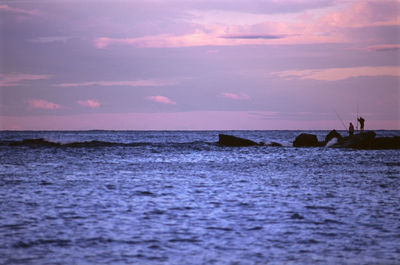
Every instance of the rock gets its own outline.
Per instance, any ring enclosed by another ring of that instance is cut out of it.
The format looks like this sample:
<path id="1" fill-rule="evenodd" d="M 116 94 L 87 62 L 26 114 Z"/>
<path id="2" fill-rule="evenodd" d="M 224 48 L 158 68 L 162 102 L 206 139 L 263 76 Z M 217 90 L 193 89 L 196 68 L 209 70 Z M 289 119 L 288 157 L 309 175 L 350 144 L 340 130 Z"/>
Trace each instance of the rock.
<path id="1" fill-rule="evenodd" d="M 315 147 L 322 146 L 325 144 L 323 143 L 319 143 L 318 140 L 317 136 L 312 134 L 303 133 L 296 137 L 296 138 L 292 145 L 295 147 Z"/>
<path id="2" fill-rule="evenodd" d="M 344 137 L 330 147 L 342 148 L 365 149 L 400 149 L 400 136 L 388 137 L 382 137 L 376 138 L 376 133 L 372 131 L 368 131 L 363 133 L 357 134 L 350 136 Z"/>
<path id="3" fill-rule="evenodd" d="M 222 134 L 219 134 L 219 139 L 218 144 L 224 146 L 239 146 L 237 147 L 245 146 L 255 146 L 259 145 L 259 144 L 253 141 L 247 139 L 241 138 L 234 136 Z"/>
<path id="4" fill-rule="evenodd" d="M 358 149 L 374 149 L 376 133 L 372 131 L 362 133 L 353 135 L 345 137 L 343 137 L 341 141 L 332 146 L 333 147 L 351 148 Z"/>
<path id="5" fill-rule="evenodd" d="M 330 131 L 326 136 L 325 139 L 325 144 L 326 144 L 334 138 L 336 138 L 338 141 L 339 142 L 341 141 L 343 137 L 335 130 Z"/>
<path id="6" fill-rule="evenodd" d="M 272 142 L 266 146 L 275 147 L 282 147 L 282 144 L 275 142 Z"/>
<path id="7" fill-rule="evenodd" d="M 393 137 L 384 137 L 376 138 L 374 144 L 374 149 L 400 149 L 400 136 L 395 136 Z"/>

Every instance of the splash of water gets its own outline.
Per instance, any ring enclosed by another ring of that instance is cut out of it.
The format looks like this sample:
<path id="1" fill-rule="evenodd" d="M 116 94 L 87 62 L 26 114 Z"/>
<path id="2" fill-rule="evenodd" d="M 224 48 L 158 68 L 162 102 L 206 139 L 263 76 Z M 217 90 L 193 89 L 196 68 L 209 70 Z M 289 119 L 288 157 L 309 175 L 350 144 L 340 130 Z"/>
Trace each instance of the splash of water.
<path id="1" fill-rule="evenodd" d="M 338 142 L 338 139 L 337 138 L 333 138 L 324 146 L 327 148 L 332 146 Z"/>

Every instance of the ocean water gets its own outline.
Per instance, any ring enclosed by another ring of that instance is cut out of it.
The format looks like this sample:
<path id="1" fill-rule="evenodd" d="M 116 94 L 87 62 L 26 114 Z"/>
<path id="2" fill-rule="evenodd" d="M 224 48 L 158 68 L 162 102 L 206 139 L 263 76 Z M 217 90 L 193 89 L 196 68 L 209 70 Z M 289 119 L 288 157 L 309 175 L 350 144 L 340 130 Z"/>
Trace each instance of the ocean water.
<path id="1" fill-rule="evenodd" d="M 10 132 L 2 131 L 0 135 L 0 264 L 400 264 L 400 150 L 361 150 L 326 148 L 293 148 L 290 144 L 301 131 L 120 131 Z M 284 147 L 222 147 L 217 145 L 219 132 L 258 141 L 283 143 Z M 378 136 L 400 135 L 400 131 L 377 131 Z M 321 141 L 328 131 L 315 131 Z"/>

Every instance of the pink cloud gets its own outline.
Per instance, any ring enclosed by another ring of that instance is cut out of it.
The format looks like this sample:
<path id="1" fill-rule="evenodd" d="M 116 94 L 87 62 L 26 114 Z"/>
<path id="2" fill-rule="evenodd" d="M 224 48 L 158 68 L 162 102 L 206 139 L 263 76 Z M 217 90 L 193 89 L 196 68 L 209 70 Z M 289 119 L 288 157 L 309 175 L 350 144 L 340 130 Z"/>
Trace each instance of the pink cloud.
<path id="1" fill-rule="evenodd" d="M 0 5 L 0 11 L 3 11 L 13 13 L 27 15 L 36 15 L 37 13 L 37 11 L 33 10 L 28 10 L 16 8 L 11 7 L 7 5 Z"/>
<path id="2" fill-rule="evenodd" d="M 52 110 L 61 108 L 62 107 L 58 104 L 50 102 L 45 100 L 39 99 L 30 99 L 26 101 L 31 108 L 42 109 Z"/>
<path id="3" fill-rule="evenodd" d="M 400 17 L 397 11 L 400 5 L 399 0 L 389 0 L 385 1 L 379 0 L 371 0 L 367 1 L 363 0 L 357 0 L 335 11 L 330 12 L 318 19 L 318 24 L 322 26 L 328 26 L 337 28 L 346 27 L 354 28 L 376 26 L 393 26 L 400 25 Z"/>
<path id="4" fill-rule="evenodd" d="M 20 86 L 22 81 L 31 81 L 48 79 L 52 76 L 48 75 L 38 75 L 34 74 L 14 73 L 8 73 L 6 74 L 0 74 L 0 87 L 16 86 Z"/>
<path id="5" fill-rule="evenodd" d="M 246 45 L 253 45 L 274 44 L 279 43 L 278 40 L 286 38 L 287 36 L 262 33 L 251 34 L 245 33 L 240 33 L 226 34 L 226 32 L 230 30 L 228 26 L 220 25 L 206 25 L 201 28 L 194 31 L 194 32 L 182 35 L 170 35 L 166 34 L 142 37 L 138 38 L 109 38 L 107 37 L 99 38 L 94 41 L 94 45 L 98 48 L 105 48 L 114 45 L 126 45 L 141 48 L 172 48 L 185 47 L 208 46 L 223 46 Z"/>
<path id="6" fill-rule="evenodd" d="M 222 19 L 220 23 L 215 22 L 199 22 L 198 17 L 203 15 L 200 11 L 190 22 L 196 25 L 196 29 L 186 34 L 176 35 L 164 34 L 147 36 L 136 38 L 118 38 L 104 37 L 93 40 L 96 48 L 104 48 L 116 45 L 126 45 L 141 48 L 161 48 L 166 47 L 170 48 L 183 47 L 210 46 L 257 45 L 292 44 L 337 43 L 349 43 L 357 41 L 357 35 L 349 30 L 357 28 L 379 26 L 400 26 L 400 17 L 397 13 L 399 1 L 363 0 L 356 1 L 337 1 L 335 6 L 325 9 L 316 9 L 298 13 L 287 14 L 284 16 L 280 14 L 264 15 L 264 21 L 260 22 L 260 16 L 256 14 L 240 13 L 249 17 L 248 21 L 254 23 L 235 24 L 235 19 L 226 21 Z M 252 15 L 257 19 L 251 20 Z"/>
<path id="7" fill-rule="evenodd" d="M 281 77 L 292 79 L 292 78 L 307 79 L 311 79 L 325 81 L 334 81 L 343 80 L 354 77 L 369 76 L 400 76 L 400 67 L 396 66 L 377 66 L 375 67 L 360 67 L 338 68 L 314 69 L 297 70 L 293 70 L 276 72 L 272 73 Z"/>
<path id="8" fill-rule="evenodd" d="M 245 39 L 249 40 L 264 39 L 268 39 L 266 40 L 273 39 L 280 39 L 288 37 L 284 35 L 260 34 L 245 34 L 241 33 L 243 34 L 228 34 L 220 36 L 220 38 L 231 39 Z"/>
<path id="9" fill-rule="evenodd" d="M 200 46 L 227 46 L 253 44 L 260 44 L 275 43 L 277 39 L 283 38 L 286 36 L 267 34 L 255 34 L 237 33 L 230 34 L 230 26 L 218 24 L 211 24 L 207 25 L 198 25 L 194 31 L 183 35 L 174 35 L 166 34 L 147 36 L 136 38 L 110 38 L 106 37 L 95 39 L 93 44 L 98 48 L 105 48 L 114 45 L 126 45 L 141 48 L 161 48 L 165 47 L 170 48 Z"/>
<path id="10" fill-rule="evenodd" d="M 163 96 L 150 96 L 146 98 L 148 99 L 148 100 L 159 103 L 175 105 L 177 103 L 173 101 L 167 97 Z"/>
<path id="11" fill-rule="evenodd" d="M 111 38 L 105 37 L 96 39 L 94 43 L 97 48 L 104 48 L 111 45 L 127 45 L 136 47 L 141 48 L 161 48 L 165 47 L 172 48 L 181 47 L 202 46 L 206 46 L 211 45 L 215 46 L 220 45 L 228 45 L 228 40 L 220 39 L 216 36 L 207 33 L 201 30 L 196 30 L 195 32 L 188 34 L 176 36 L 172 35 L 164 34 L 160 35 L 148 36 L 137 38 Z"/>
<path id="12" fill-rule="evenodd" d="M 204 29 L 197 29 L 195 32 L 183 35 L 162 35 L 148 36 L 137 38 L 112 38 L 104 37 L 95 40 L 94 45 L 98 48 L 105 48 L 109 46 L 114 46 L 121 45 L 132 46 L 138 48 L 171 48 L 186 47 L 209 46 L 226 46 L 249 45 L 293 44 L 294 43 L 326 43 L 345 42 L 346 40 L 337 36 L 323 35 L 305 35 L 305 29 L 304 25 L 285 25 L 282 23 L 269 22 L 264 24 L 273 29 L 273 33 L 266 33 L 262 32 L 252 33 L 246 31 L 255 31 L 249 27 L 237 27 L 241 31 L 230 34 L 224 34 L 228 31 L 232 31 L 235 27 L 222 25 L 209 25 Z"/>
<path id="13" fill-rule="evenodd" d="M 85 107 L 94 108 L 98 108 L 101 104 L 98 100 L 94 100 L 91 99 L 87 100 L 84 101 L 82 100 L 77 101 L 78 104 Z"/>
<path id="14" fill-rule="evenodd" d="M 400 1 L 362 0 L 354 1 L 337 1 L 336 5 L 328 9 L 318 9 L 311 11 L 306 11 L 300 14 L 293 14 L 286 17 L 272 16 L 263 22 L 257 24 L 231 27 L 237 32 L 243 33 L 250 32 L 254 33 L 253 35 L 258 36 L 257 32 L 264 32 L 261 36 L 267 32 L 267 36 L 286 37 L 275 40 L 276 44 L 301 44 L 324 43 L 348 43 L 360 41 L 354 31 L 359 28 L 381 26 L 400 26 L 400 17 L 397 12 L 400 5 Z M 371 38 L 370 41 L 375 40 Z"/>
<path id="15" fill-rule="evenodd" d="M 247 94 L 243 93 L 236 94 L 234 93 L 221 93 L 221 95 L 222 97 L 231 99 L 236 100 L 249 100 L 250 98 Z"/>
<path id="16" fill-rule="evenodd" d="M 56 84 L 53 86 L 60 87 L 72 87 L 93 86 L 121 86 L 142 87 L 164 86 L 168 86 L 173 85 L 179 83 L 180 80 L 176 79 L 167 80 L 147 79 L 145 80 L 121 81 L 91 81 L 87 82 L 67 83 Z"/>

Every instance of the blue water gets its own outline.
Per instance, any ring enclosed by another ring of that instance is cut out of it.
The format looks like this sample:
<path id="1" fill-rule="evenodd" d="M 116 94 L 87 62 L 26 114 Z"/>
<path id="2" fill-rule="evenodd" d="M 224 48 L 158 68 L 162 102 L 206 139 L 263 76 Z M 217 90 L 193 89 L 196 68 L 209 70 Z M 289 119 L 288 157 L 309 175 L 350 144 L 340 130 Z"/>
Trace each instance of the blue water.
<path id="1" fill-rule="evenodd" d="M 326 148 L 293 148 L 290 144 L 301 131 L 226 131 L 222 132 L 257 141 L 282 143 L 285 147 L 222 147 L 217 145 L 219 131 L 158 131 L 152 132 L 89 131 L 85 132 L 0 132 L 0 264 L 7 264 L 400 264 L 400 150 L 361 150 Z M 377 131 L 378 136 L 398 136 L 400 131 Z M 327 131 L 314 131 L 322 141 Z M 23 139 L 37 139 L 28 143 Z"/>

